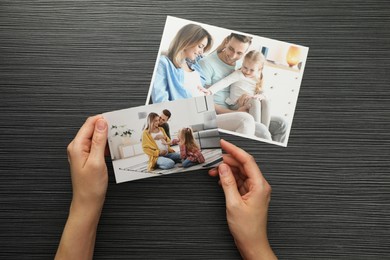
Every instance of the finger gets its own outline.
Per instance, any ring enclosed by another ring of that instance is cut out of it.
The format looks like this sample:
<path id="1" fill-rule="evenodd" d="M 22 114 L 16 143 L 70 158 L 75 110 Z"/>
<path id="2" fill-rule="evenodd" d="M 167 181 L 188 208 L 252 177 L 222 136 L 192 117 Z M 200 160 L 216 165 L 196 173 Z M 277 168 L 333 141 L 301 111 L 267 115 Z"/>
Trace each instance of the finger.
<path id="1" fill-rule="evenodd" d="M 213 168 L 208 171 L 208 172 L 210 176 L 214 177 L 218 176 L 218 172 L 217 168 Z"/>
<path id="2" fill-rule="evenodd" d="M 221 139 L 221 148 L 224 150 L 234 158 L 236 159 L 238 163 L 242 164 L 243 169 L 247 176 L 256 180 L 259 180 L 264 179 L 258 166 L 256 162 L 252 156 L 240 148 L 228 142 L 223 139 Z"/>
<path id="3" fill-rule="evenodd" d="M 238 205 L 241 201 L 241 196 L 238 190 L 236 181 L 230 168 L 227 164 L 221 163 L 218 168 L 221 184 L 225 195 L 226 205 Z"/>
<path id="4" fill-rule="evenodd" d="M 241 196 L 245 194 L 250 190 L 248 189 L 247 188 L 247 181 L 245 180 L 249 180 L 240 173 L 238 169 L 235 170 L 237 171 L 232 171 L 236 181 L 238 190 Z"/>
<path id="5" fill-rule="evenodd" d="M 248 177 L 247 176 L 244 169 L 242 164 L 240 163 L 234 158 L 229 154 L 224 154 L 223 157 L 223 162 L 227 164 L 231 167 L 233 172 L 234 172 L 234 169 L 238 169 L 236 170 L 238 171 L 246 177 Z"/>
<path id="6" fill-rule="evenodd" d="M 242 164 L 238 162 L 230 155 L 224 155 L 224 163 L 228 164 L 231 168 L 232 171 L 236 179 L 237 185 L 239 188 L 240 194 L 242 195 L 249 191 L 251 189 L 248 187 L 254 187 L 258 186 L 258 185 L 266 182 L 265 178 L 260 177 L 260 179 L 249 178 L 243 168 Z M 244 193 L 242 188 L 244 187 L 245 191 Z"/>
<path id="7" fill-rule="evenodd" d="M 85 163 L 91 147 L 91 140 L 93 133 L 96 120 L 102 116 L 97 114 L 97 116 L 89 117 L 81 127 L 72 142 L 71 151 L 68 150 L 68 155 L 72 163 L 73 164 L 82 167 Z"/>
<path id="8" fill-rule="evenodd" d="M 260 179 L 248 178 L 245 172 L 242 168 L 243 167 L 237 168 L 233 166 L 230 166 L 235 177 L 239 191 L 242 196 L 248 193 L 251 190 L 260 191 L 262 190 L 257 187 L 259 187 L 267 183 L 267 181 L 263 178 L 262 180 L 260 176 Z M 237 163 L 233 158 L 229 157 L 227 158 Z M 224 162 L 230 165 L 227 160 L 224 159 Z"/>
<path id="9" fill-rule="evenodd" d="M 249 189 L 245 186 L 245 182 L 242 186 L 241 184 L 238 189 L 241 196 L 243 196 L 249 192 Z"/>
<path id="10" fill-rule="evenodd" d="M 247 178 L 248 177 L 244 174 L 242 174 L 240 169 L 227 163 L 224 160 L 224 163 L 228 164 L 233 174 L 236 178 L 236 180 L 239 179 L 243 180 L 244 182 Z"/>
<path id="11" fill-rule="evenodd" d="M 238 172 L 239 171 L 238 169 L 234 167 L 230 167 L 230 170 L 231 168 L 233 174 L 236 179 L 236 180 L 241 179 L 243 179 Z M 219 175 L 218 170 L 218 165 L 217 167 L 210 169 L 209 172 L 208 172 L 211 177 L 215 177 Z"/>
<path id="12" fill-rule="evenodd" d="M 78 143 L 87 139 L 91 139 L 94 131 L 95 122 L 100 118 L 102 118 L 102 116 L 101 115 L 97 115 L 92 117 L 87 118 L 87 119 L 83 125 L 79 130 L 75 138 L 74 139 L 75 143 Z"/>
<path id="13" fill-rule="evenodd" d="M 232 172 L 236 180 L 238 186 L 247 180 L 248 178 L 242 174 L 241 173 L 236 167 L 234 171 L 232 167 L 231 170 L 232 168 Z"/>
<path id="14" fill-rule="evenodd" d="M 237 182 L 237 186 L 238 185 L 244 181 L 245 181 L 246 177 L 241 174 L 240 173 L 239 169 L 235 167 L 231 167 L 230 165 L 230 168 Z M 210 176 L 214 177 L 219 176 L 218 167 L 217 165 L 217 167 L 210 169 L 208 173 L 209 173 Z"/>
<path id="15" fill-rule="evenodd" d="M 107 140 L 107 133 L 108 128 L 107 123 L 103 118 L 99 118 L 96 122 L 94 129 L 92 140 L 91 149 L 89 157 L 88 156 L 88 161 L 93 160 L 99 163 L 104 162 L 105 151 Z"/>

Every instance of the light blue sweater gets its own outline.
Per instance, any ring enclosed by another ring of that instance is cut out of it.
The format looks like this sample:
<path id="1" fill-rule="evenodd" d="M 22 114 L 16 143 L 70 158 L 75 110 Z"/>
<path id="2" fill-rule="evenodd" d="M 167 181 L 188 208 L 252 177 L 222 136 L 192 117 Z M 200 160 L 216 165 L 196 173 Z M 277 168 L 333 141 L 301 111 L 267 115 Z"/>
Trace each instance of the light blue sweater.
<path id="1" fill-rule="evenodd" d="M 170 59 L 166 55 L 161 55 L 154 80 L 151 96 L 153 103 L 159 103 L 167 101 L 174 101 L 172 100 L 191 98 L 192 96 L 190 91 L 184 87 L 184 72 L 182 68 L 176 68 Z M 187 63 L 191 69 L 196 70 L 200 75 L 202 86 L 204 86 L 205 82 L 205 78 L 201 69 L 198 63 L 200 56 L 197 60 L 192 63 Z"/>

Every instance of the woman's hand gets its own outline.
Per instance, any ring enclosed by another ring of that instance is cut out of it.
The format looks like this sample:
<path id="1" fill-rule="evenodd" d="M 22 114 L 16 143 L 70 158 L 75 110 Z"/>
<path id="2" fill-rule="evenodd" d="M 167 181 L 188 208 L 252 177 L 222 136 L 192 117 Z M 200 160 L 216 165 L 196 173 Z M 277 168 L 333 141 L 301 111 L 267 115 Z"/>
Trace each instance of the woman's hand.
<path id="1" fill-rule="evenodd" d="M 67 222 L 64 229 L 55 259 L 92 259 L 94 248 L 96 235 L 96 231 L 107 190 L 108 180 L 107 168 L 104 157 L 106 152 L 107 134 L 107 124 L 101 115 L 98 115 L 87 119 L 83 126 L 81 127 L 73 141 L 68 146 L 68 159 L 70 166 L 73 191 L 73 196 Z"/>
<path id="2" fill-rule="evenodd" d="M 229 229 L 233 236 L 238 249 L 244 259 L 277 259 L 269 244 L 267 234 L 267 225 L 268 207 L 271 195 L 271 187 L 264 178 L 253 157 L 243 150 L 221 139 L 221 146 L 228 154 L 223 156 L 224 163 L 220 164 L 217 169 L 212 169 L 208 172 L 211 176 L 215 176 L 219 175 L 221 184 L 225 195 L 226 203 L 226 213 Z"/>
<path id="3" fill-rule="evenodd" d="M 83 126 L 81 127 L 73 141 L 68 146 L 68 160 L 70 165 L 73 191 L 73 198 L 72 203 L 80 204 L 83 207 L 87 207 L 100 208 L 104 201 L 108 183 L 107 167 L 105 161 L 105 151 L 107 140 L 107 124 L 101 115 L 98 115 L 87 119 Z"/>

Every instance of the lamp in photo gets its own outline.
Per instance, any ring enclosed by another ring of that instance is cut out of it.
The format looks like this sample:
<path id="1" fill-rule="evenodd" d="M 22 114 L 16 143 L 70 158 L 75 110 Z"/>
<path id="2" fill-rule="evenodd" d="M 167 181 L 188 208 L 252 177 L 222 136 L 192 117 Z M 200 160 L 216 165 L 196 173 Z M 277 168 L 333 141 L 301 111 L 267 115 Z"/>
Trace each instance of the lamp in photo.
<path id="1" fill-rule="evenodd" d="M 291 45 L 288 50 L 287 52 L 286 59 L 287 63 L 290 67 L 294 67 L 295 66 L 300 62 L 301 62 L 301 50 L 298 46 L 292 45 Z"/>

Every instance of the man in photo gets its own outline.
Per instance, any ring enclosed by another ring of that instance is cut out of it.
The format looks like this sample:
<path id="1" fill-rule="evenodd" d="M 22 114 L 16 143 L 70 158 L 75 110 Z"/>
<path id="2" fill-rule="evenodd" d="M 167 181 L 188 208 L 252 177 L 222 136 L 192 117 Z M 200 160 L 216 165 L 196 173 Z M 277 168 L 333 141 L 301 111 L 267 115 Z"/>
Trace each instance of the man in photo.
<path id="1" fill-rule="evenodd" d="M 165 132 L 170 139 L 171 139 L 170 132 L 169 123 L 168 125 L 168 120 L 169 120 L 171 116 L 171 112 L 167 109 L 164 109 L 160 115 L 159 127 L 162 127 L 165 131 Z"/>
<path id="2" fill-rule="evenodd" d="M 170 133 L 170 128 L 168 122 L 168 121 L 171 117 L 171 113 L 168 109 L 164 109 L 160 115 L 159 127 L 162 127 L 167 135 L 171 141 L 170 145 L 176 145 L 179 143 L 179 139 L 175 138 L 172 139 Z"/>

